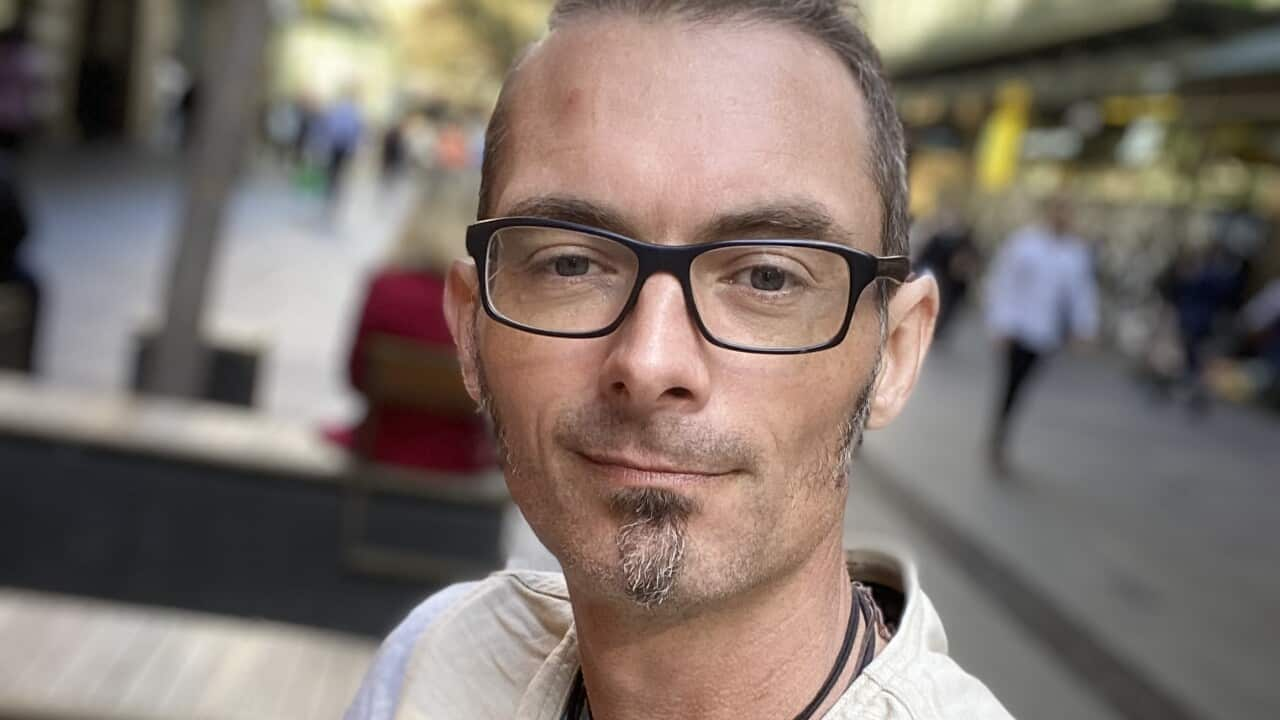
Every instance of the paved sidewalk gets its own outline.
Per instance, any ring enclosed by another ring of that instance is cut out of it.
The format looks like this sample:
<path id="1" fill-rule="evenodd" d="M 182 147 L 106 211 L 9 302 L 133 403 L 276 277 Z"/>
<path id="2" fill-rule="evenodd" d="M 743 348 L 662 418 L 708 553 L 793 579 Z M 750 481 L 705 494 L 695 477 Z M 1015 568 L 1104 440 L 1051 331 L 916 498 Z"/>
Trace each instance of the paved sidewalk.
<path id="1" fill-rule="evenodd" d="M 963 669 L 983 682 L 1015 718 L 1026 720 L 1119 720 L 1123 717 L 1066 665 L 1053 649 L 1042 644 L 1027 629 L 1011 619 L 1004 607 L 993 600 L 987 589 L 954 560 L 946 547 L 930 534 L 917 517 L 905 512 L 892 494 L 861 465 L 852 484 L 846 523 L 846 545 L 881 544 L 887 541 L 900 545 L 916 560 L 922 586 L 942 618 L 948 640 L 950 654 Z"/>
<path id="2" fill-rule="evenodd" d="M 298 192 L 282 169 L 251 162 L 231 201 L 222 244 L 212 271 L 206 330 L 218 335 L 260 343 L 266 352 L 259 382 L 258 407 L 277 418 L 312 424 L 353 416 L 359 405 L 346 380 L 346 357 L 367 274 L 384 261 L 398 235 L 410 198 L 407 188 L 381 188 L 367 167 L 358 167 L 340 211 L 332 215 L 318 198 Z M 39 349 L 40 379 L 60 385 L 92 390 L 120 390 L 128 387 L 135 332 L 159 321 L 180 212 L 182 167 L 177 158 L 152 157 L 120 149 L 28 158 L 22 179 L 35 227 L 26 255 L 44 284 L 47 298 Z"/>
<path id="3" fill-rule="evenodd" d="M 1055 358 L 1032 389 L 1013 438 L 1014 477 L 1004 482 L 988 473 L 981 451 L 995 384 L 994 355 L 972 321 L 953 337 L 960 343 L 936 351 L 904 416 L 887 431 L 869 434 L 864 456 L 868 468 L 900 507 L 914 507 L 916 520 L 940 527 L 951 563 L 964 572 L 998 579 L 989 590 L 1008 615 L 1062 654 L 1078 674 L 1131 717 L 1267 718 L 1280 716 L 1280 692 L 1271 676 L 1280 663 L 1280 627 L 1272 620 L 1280 609 L 1280 578 L 1273 572 L 1280 534 L 1274 521 L 1280 487 L 1280 425 L 1275 418 L 1246 408 L 1219 407 L 1205 420 L 1194 421 L 1181 408 L 1150 405 L 1113 359 L 1099 356 Z"/>

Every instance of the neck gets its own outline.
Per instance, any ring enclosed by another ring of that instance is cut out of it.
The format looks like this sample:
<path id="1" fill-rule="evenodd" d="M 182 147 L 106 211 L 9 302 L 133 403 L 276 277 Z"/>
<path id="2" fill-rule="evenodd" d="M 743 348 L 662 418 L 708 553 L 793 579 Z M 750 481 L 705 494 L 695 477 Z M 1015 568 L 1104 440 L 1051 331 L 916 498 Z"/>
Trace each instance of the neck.
<path id="1" fill-rule="evenodd" d="M 584 676 L 594 720 L 628 720 L 632 718 L 792 718 L 814 698 L 836 661 L 850 614 L 852 592 L 843 557 L 841 538 L 837 535 L 824 544 L 808 561 L 787 575 L 731 601 L 674 618 L 642 613 L 610 601 L 573 602 Z M 814 717 L 819 717 L 837 701 L 854 671 L 852 660 Z M 860 626 L 855 648 L 867 629 Z"/>

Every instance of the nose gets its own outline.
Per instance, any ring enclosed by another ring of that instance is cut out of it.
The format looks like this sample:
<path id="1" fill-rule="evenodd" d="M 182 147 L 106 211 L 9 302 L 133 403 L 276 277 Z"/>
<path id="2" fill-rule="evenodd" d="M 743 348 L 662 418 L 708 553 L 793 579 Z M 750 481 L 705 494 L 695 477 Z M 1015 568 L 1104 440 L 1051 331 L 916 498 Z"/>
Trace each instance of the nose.
<path id="1" fill-rule="evenodd" d="M 611 345 L 601 373 L 601 389 L 606 398 L 628 414 L 642 417 L 661 411 L 691 413 L 704 406 L 708 398 L 710 381 L 707 356 L 710 347 L 699 331 L 689 310 L 679 280 L 667 274 L 657 274 L 648 278 L 630 314 L 619 329 L 609 339 Z"/>

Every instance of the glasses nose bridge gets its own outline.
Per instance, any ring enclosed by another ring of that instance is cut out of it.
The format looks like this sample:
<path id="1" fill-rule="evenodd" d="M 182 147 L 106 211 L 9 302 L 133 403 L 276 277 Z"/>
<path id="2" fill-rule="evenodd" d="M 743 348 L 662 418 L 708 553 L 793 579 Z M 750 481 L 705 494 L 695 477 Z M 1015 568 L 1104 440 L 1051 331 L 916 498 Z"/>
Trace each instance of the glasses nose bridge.
<path id="1" fill-rule="evenodd" d="M 637 272 L 631 300 L 627 308 L 623 319 L 633 313 L 646 284 L 652 276 L 665 274 L 673 277 L 680 286 L 686 310 L 691 321 L 705 337 L 706 332 L 698 315 L 693 294 L 691 271 L 692 263 L 697 254 L 697 247 L 673 246 L 657 246 L 647 245 L 644 252 L 639 252 Z"/>

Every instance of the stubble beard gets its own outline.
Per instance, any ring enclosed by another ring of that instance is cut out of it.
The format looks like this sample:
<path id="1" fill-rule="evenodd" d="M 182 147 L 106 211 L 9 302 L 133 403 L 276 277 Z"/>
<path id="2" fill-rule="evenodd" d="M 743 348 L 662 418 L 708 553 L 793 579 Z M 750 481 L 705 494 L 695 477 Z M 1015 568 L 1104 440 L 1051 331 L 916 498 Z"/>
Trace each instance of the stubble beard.
<path id="1" fill-rule="evenodd" d="M 642 609 L 652 611 L 670 603 L 677 594 L 688 557 L 688 521 L 699 509 L 697 503 L 686 496 L 661 488 L 622 488 L 613 492 L 607 501 L 611 512 L 620 522 L 615 538 L 617 553 L 616 575 L 620 577 L 624 595 Z M 878 357 L 871 378 L 859 393 L 854 411 L 841 426 L 834 452 L 829 452 L 817 474 L 832 476 L 836 487 L 843 488 L 847 483 L 850 469 L 863 440 L 863 432 L 870 413 L 870 403 L 880 365 Z M 517 460 L 504 425 L 491 396 L 483 365 L 478 356 L 472 357 L 479 384 L 481 412 L 489 418 L 493 428 L 499 463 L 509 478 L 519 478 L 524 470 Z M 574 558 L 560 558 L 562 562 L 573 562 Z"/>

